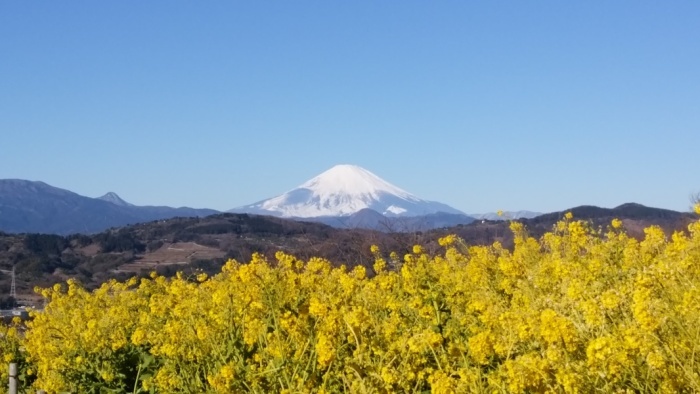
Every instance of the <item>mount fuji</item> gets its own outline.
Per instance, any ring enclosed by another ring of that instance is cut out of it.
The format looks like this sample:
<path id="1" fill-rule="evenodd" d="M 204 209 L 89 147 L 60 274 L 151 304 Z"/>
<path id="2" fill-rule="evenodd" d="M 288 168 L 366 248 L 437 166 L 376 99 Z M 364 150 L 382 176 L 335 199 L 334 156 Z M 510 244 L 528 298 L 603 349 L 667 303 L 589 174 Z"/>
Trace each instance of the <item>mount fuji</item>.
<path id="1" fill-rule="evenodd" d="M 256 214 L 319 221 L 339 227 L 375 227 L 381 221 L 391 218 L 403 223 L 417 223 L 419 217 L 430 216 L 430 228 L 443 224 L 466 223 L 475 220 L 460 211 L 445 204 L 422 199 L 386 181 L 369 171 L 358 166 L 345 164 L 335 166 L 295 188 L 281 195 L 249 205 L 233 209 L 228 212 Z"/>

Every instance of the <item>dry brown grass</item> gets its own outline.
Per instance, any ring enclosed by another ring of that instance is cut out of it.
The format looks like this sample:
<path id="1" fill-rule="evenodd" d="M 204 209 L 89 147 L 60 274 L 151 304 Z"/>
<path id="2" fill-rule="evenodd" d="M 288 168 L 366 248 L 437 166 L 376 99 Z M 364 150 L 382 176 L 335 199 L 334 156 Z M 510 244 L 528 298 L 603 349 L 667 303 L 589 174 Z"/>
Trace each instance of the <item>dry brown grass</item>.
<path id="1" fill-rule="evenodd" d="M 143 255 L 131 263 L 122 265 L 114 272 L 130 272 L 137 273 L 155 270 L 158 266 L 175 265 L 185 265 L 197 260 L 203 260 L 221 258 L 225 257 L 225 252 L 218 249 L 202 245 L 192 242 L 180 242 L 165 244 L 157 250 Z"/>

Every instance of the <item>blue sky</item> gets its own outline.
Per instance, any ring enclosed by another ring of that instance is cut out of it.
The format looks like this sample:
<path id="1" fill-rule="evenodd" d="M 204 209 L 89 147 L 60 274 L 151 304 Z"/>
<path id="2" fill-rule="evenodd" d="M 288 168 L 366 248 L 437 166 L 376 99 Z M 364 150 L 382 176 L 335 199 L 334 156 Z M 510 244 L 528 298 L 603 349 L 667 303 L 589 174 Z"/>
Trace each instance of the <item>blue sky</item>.
<path id="1" fill-rule="evenodd" d="M 612 207 L 630 201 L 683 211 L 689 207 L 689 194 L 700 190 L 700 3 L 696 1 L 536 2 L 479 1 L 229 2 L 94 2 L 0 1 L 0 177 L 38 180 L 94 198 L 112 190 L 134 204 L 206 207 L 225 210 L 280 194 L 338 163 L 356 164 L 425 199 L 441 201 L 469 213 L 504 210 L 554 211 L 585 204 Z"/>

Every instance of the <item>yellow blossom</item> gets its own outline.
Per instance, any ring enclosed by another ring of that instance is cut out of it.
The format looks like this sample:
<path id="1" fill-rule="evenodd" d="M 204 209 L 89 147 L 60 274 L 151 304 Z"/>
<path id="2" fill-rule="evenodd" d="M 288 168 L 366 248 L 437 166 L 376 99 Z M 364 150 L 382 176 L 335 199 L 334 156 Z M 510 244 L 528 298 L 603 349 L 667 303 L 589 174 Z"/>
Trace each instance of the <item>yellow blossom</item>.
<path id="1" fill-rule="evenodd" d="M 393 251 L 387 263 L 373 246 L 374 271 L 367 271 L 368 262 L 339 266 L 321 258 L 299 259 L 283 252 L 275 253 L 276 262 L 268 263 L 266 255 L 254 254 L 248 262 L 227 261 L 218 274 L 195 278 L 180 275 L 108 281 L 95 290 L 83 289 L 76 280 L 36 291 L 46 299 L 46 309 L 31 312 L 31 320 L 0 325 L 0 360 L 16 363 L 32 387 L 50 392 L 184 392 L 197 393 L 268 392 L 272 393 L 401 392 L 461 393 L 482 392 L 552 392 L 575 393 L 604 392 L 700 392 L 700 335 L 700 220 L 669 236 L 661 227 L 645 228 L 643 241 L 626 234 L 618 218 L 610 222 L 614 231 L 603 232 L 567 213 L 552 231 L 534 239 L 521 221 L 510 223 L 514 243 L 468 246 L 453 234 L 439 239 L 436 255 L 422 245 L 402 247 L 403 260 Z M 7 368 L 0 370 L 1 379 L 7 381 Z"/>
<path id="2" fill-rule="evenodd" d="M 622 227 L 622 221 L 616 218 L 612 220 L 611 225 L 614 229 L 618 229 Z"/>

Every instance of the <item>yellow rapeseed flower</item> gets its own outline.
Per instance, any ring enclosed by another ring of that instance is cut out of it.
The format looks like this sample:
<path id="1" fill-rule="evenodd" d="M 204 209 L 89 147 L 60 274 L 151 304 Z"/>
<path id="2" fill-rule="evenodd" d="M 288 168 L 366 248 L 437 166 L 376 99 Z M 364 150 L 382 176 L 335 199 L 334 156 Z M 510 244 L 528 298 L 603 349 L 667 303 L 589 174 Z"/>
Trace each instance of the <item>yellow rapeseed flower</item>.
<path id="1" fill-rule="evenodd" d="M 387 263 L 373 246 L 375 272 L 367 272 L 366 265 L 337 266 L 319 257 L 305 261 L 279 251 L 271 265 L 263 254 L 254 254 L 247 264 L 229 260 L 218 274 L 193 280 L 182 275 L 107 282 L 94 290 L 83 289 L 76 280 L 36 291 L 46 298 L 46 309 L 32 312 L 32 320 L 0 325 L 0 361 L 17 363 L 24 376 L 31 376 L 32 390 L 55 392 L 128 392 L 135 391 L 209 393 L 252 392 L 423 392 L 446 393 L 495 392 L 700 392 L 700 336 L 700 221 L 689 224 L 688 231 L 667 236 L 660 227 L 647 228 L 641 241 L 627 235 L 618 218 L 610 222 L 614 230 L 603 234 L 569 213 L 550 232 L 534 239 L 520 221 L 509 224 L 515 239 L 510 248 L 500 245 L 450 247 L 460 240 L 452 234 L 437 240 L 443 248 L 434 256 L 418 244 L 402 259 L 394 252 Z M 7 368 L 0 370 L 0 379 L 7 380 Z"/>
<path id="2" fill-rule="evenodd" d="M 622 227 L 622 221 L 619 219 L 616 218 L 611 221 L 611 225 L 614 229 L 618 229 Z"/>

